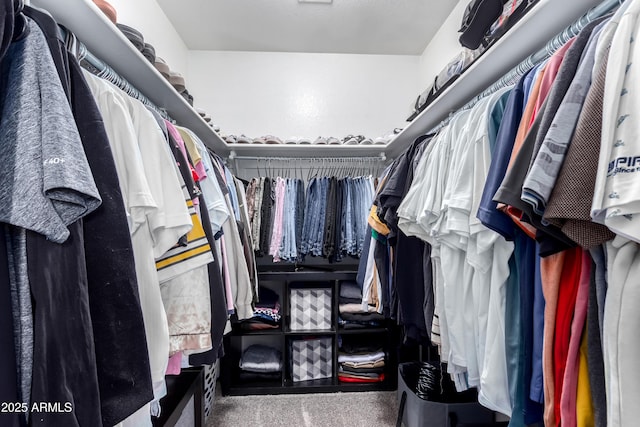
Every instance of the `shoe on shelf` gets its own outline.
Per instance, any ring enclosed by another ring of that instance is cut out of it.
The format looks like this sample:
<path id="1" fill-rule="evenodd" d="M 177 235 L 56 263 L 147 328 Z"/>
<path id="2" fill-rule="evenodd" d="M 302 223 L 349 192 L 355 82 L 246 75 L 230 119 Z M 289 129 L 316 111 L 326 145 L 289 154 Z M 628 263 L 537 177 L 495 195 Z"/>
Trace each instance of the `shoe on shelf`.
<path id="1" fill-rule="evenodd" d="M 328 140 L 327 141 L 328 145 L 341 145 L 342 143 L 341 141 L 334 137 L 330 137 L 326 139 Z"/>
<path id="2" fill-rule="evenodd" d="M 165 77 L 165 79 L 169 80 L 170 76 L 170 68 L 164 59 L 160 57 L 156 57 L 156 59 L 154 63 L 155 68 Z"/>
<path id="3" fill-rule="evenodd" d="M 185 80 L 183 76 L 179 73 L 175 72 L 171 72 L 170 75 L 169 81 L 174 88 L 179 92 L 183 92 L 186 89 L 185 84 Z"/>
<path id="4" fill-rule="evenodd" d="M 252 140 L 253 145 L 254 144 L 266 144 L 266 139 L 263 137 L 257 137 Z"/>
<path id="5" fill-rule="evenodd" d="M 382 136 L 384 137 L 378 137 L 373 140 L 374 145 L 384 145 L 388 144 L 389 140 L 390 139 L 386 136 Z"/>
<path id="6" fill-rule="evenodd" d="M 290 137 L 284 140 L 284 144 L 298 144 L 299 138 L 294 136 L 295 137 Z"/>
<path id="7" fill-rule="evenodd" d="M 142 52 L 146 59 L 152 64 L 154 64 L 156 57 L 155 49 L 151 44 L 147 43 L 144 43 L 144 48 Z"/>
<path id="8" fill-rule="evenodd" d="M 298 144 L 303 145 L 308 145 L 312 144 L 312 141 L 308 138 L 303 137 L 298 140 Z"/>
<path id="9" fill-rule="evenodd" d="M 229 135 L 223 138 L 223 140 L 229 144 L 234 144 L 238 142 L 236 136 L 234 135 Z"/>
<path id="10" fill-rule="evenodd" d="M 370 138 L 365 138 L 360 141 L 359 145 L 373 145 L 373 140 Z"/>
<path id="11" fill-rule="evenodd" d="M 188 90 L 187 91 L 186 89 L 179 94 L 182 96 L 192 107 L 193 105 L 193 96 L 189 94 Z"/>
<path id="12" fill-rule="evenodd" d="M 105 0 L 93 0 L 93 1 L 98 7 L 107 17 L 113 24 L 117 24 L 117 14 L 116 10 L 110 3 Z"/>
<path id="13" fill-rule="evenodd" d="M 281 144 L 283 143 L 281 139 L 275 136 L 271 135 L 268 135 L 264 137 L 266 144 Z"/>
<path id="14" fill-rule="evenodd" d="M 327 143 L 327 139 L 323 137 L 319 137 L 312 143 L 315 145 L 326 145 Z"/>
<path id="15" fill-rule="evenodd" d="M 236 138 L 237 143 L 244 144 L 249 144 L 253 142 L 254 141 L 250 138 L 244 135 L 240 135 L 240 136 Z"/>
<path id="16" fill-rule="evenodd" d="M 352 135 L 347 135 L 343 140 L 343 145 L 356 145 L 358 144 L 358 140 Z"/>
<path id="17" fill-rule="evenodd" d="M 137 30 L 129 26 L 122 24 L 116 24 L 117 27 L 134 46 L 138 51 L 143 52 L 145 47 L 144 36 Z"/>

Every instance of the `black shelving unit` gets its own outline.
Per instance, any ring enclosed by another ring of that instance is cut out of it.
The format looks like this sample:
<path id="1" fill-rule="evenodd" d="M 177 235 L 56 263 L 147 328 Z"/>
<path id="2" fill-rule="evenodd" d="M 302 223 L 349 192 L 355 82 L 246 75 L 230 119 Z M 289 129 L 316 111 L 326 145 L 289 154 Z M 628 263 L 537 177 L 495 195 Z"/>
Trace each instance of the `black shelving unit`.
<path id="1" fill-rule="evenodd" d="M 183 369 L 180 375 L 175 376 L 171 375 L 166 376 L 167 395 L 160 400 L 160 404 L 162 409 L 159 417 L 152 417 L 152 423 L 154 427 L 172 427 L 176 425 L 182 417 L 185 410 L 193 410 L 194 427 L 205 427 L 204 400 L 204 369 L 200 367 L 193 368 Z M 193 408 L 187 408 L 188 403 L 193 399 Z"/>
<path id="2" fill-rule="evenodd" d="M 222 360 L 221 371 L 221 390 L 224 395 L 253 395 L 368 391 L 395 390 L 397 386 L 397 357 L 398 335 L 397 328 L 389 322 L 377 327 L 354 329 L 344 329 L 338 325 L 339 287 L 342 280 L 356 280 L 355 264 L 346 265 L 344 271 L 322 265 L 317 268 L 286 265 L 277 266 L 281 271 L 259 271 L 259 283 L 279 293 L 282 310 L 282 323 L 280 328 L 257 331 L 245 331 L 234 325 L 232 332 L 225 337 L 225 356 Z M 379 341 L 385 349 L 388 356 L 385 365 L 385 381 L 377 383 L 343 383 L 338 380 L 338 364 L 339 342 L 343 335 L 346 339 L 356 336 L 366 336 Z M 298 382 L 292 381 L 289 348 L 292 339 L 303 338 L 332 338 L 333 375 L 329 378 Z M 290 312 L 289 296 L 291 288 L 326 288 L 332 291 L 332 303 L 331 329 L 303 331 L 290 329 Z M 265 344 L 281 350 L 283 357 L 283 370 L 279 379 L 272 381 L 240 381 L 239 362 L 243 349 L 252 344 Z M 266 263 L 261 266 L 273 268 L 274 264 Z"/>

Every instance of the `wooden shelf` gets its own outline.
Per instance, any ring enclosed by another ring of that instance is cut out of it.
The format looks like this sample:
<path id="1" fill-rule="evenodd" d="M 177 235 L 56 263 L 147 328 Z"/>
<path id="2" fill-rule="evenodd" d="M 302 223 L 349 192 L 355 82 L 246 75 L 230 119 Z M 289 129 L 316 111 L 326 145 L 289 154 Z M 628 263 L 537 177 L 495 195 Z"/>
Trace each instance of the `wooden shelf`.
<path id="1" fill-rule="evenodd" d="M 329 287 L 333 286 L 328 282 L 335 280 L 354 280 L 357 273 L 350 271 L 329 271 L 306 270 L 302 271 L 262 272 L 258 272 L 260 280 L 277 281 L 277 280 L 295 282 L 296 284 L 300 282 L 326 282 L 328 284 L 322 287 Z M 312 285 L 317 287 L 316 283 Z"/>
<path id="2" fill-rule="evenodd" d="M 191 129 L 211 149 L 222 156 L 227 156 L 230 151 L 226 144 L 219 136 L 153 66 L 106 17 L 91 0 L 32 0 L 31 5 L 47 10 L 58 22 L 72 31 L 91 53 L 107 64 L 160 108 L 164 108 L 170 116 L 180 125 Z"/>
<path id="3" fill-rule="evenodd" d="M 261 395 L 280 394 L 283 387 L 281 379 L 277 381 L 248 382 L 241 382 L 235 383 L 228 388 L 225 394 L 232 396 L 238 396 L 251 394 L 252 395 Z"/>
<path id="4" fill-rule="evenodd" d="M 290 336 L 320 336 L 335 335 L 337 331 L 333 328 L 326 330 L 291 330 L 288 328 L 285 329 L 285 335 Z"/>
<path id="5" fill-rule="evenodd" d="M 373 327 L 371 328 L 360 328 L 350 329 L 338 328 L 337 333 L 339 335 L 352 335 L 367 334 L 371 334 L 384 333 L 389 332 L 389 328 L 385 327 Z"/>
<path id="6" fill-rule="evenodd" d="M 351 383 L 339 382 L 338 389 L 342 392 L 349 392 L 372 391 L 392 391 L 397 389 L 397 385 L 385 378 L 385 381 L 377 383 Z"/>
<path id="7" fill-rule="evenodd" d="M 336 379 L 332 378 L 325 378 L 321 379 L 311 380 L 307 381 L 295 382 L 289 379 L 285 380 L 285 387 L 288 388 L 298 389 L 313 390 L 307 392 L 323 392 L 319 390 L 327 388 L 333 389 L 336 383 Z"/>
<path id="8" fill-rule="evenodd" d="M 246 331 L 239 328 L 233 328 L 232 332 L 232 336 L 261 336 L 282 335 L 283 331 L 281 327 L 277 329 L 269 329 L 250 331 Z"/>

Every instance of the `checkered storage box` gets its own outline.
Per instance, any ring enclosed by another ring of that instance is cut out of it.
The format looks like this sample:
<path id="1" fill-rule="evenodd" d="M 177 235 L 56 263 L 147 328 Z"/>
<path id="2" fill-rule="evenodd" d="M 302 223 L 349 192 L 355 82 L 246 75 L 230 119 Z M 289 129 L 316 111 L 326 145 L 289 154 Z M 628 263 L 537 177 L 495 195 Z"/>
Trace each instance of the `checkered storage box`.
<path id="1" fill-rule="evenodd" d="M 290 294 L 290 329 L 293 331 L 308 331 L 327 330 L 331 329 L 332 303 L 332 294 L 331 289 L 291 289 Z"/>
<path id="2" fill-rule="evenodd" d="M 330 378 L 333 376 L 332 337 L 314 339 L 297 339 L 291 341 L 291 373 L 293 381 L 296 382 L 326 378 Z"/>

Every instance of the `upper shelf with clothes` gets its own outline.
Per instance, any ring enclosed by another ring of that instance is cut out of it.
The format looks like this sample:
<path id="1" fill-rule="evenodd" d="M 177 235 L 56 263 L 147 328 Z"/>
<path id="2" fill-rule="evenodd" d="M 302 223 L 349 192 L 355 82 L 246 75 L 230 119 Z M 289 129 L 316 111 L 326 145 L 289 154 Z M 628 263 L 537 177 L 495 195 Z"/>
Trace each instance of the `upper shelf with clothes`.
<path id="1" fill-rule="evenodd" d="M 179 125 L 191 129 L 207 146 L 221 156 L 227 156 L 230 151 L 227 145 L 207 123 L 153 66 L 108 19 L 91 0 L 31 0 L 31 5 L 48 11 L 58 22 L 73 32 L 92 54 L 109 65 L 112 69 L 129 82 L 157 106 L 164 109 Z"/>
<path id="2" fill-rule="evenodd" d="M 549 40 L 573 23 L 590 9 L 601 3 L 612 3 L 612 0 L 541 0 L 499 40 L 492 46 L 477 60 L 450 86 L 410 123 L 386 148 L 386 155 L 392 158 L 397 156 L 411 144 L 417 137 L 430 131 L 446 118 L 515 67 L 527 57 L 545 46 Z"/>
<path id="3" fill-rule="evenodd" d="M 396 157 L 419 136 L 427 132 L 501 77 L 528 56 L 545 45 L 550 39 L 576 20 L 590 8 L 598 5 L 603 0 L 541 0 L 506 34 L 492 46 L 388 145 L 348 146 L 288 145 L 276 146 L 253 144 L 243 146 L 227 144 L 172 87 L 165 79 L 106 17 L 91 0 L 31 0 L 32 5 L 48 10 L 57 21 L 75 33 L 93 54 L 105 62 L 157 105 L 165 109 L 169 115 L 181 125 L 189 128 L 199 136 L 207 146 L 221 156 L 228 157 L 233 149 L 235 155 L 274 157 L 343 156 L 369 156 L 384 153 L 389 158 Z M 623 0 L 605 0 L 605 2 L 617 2 Z"/>

